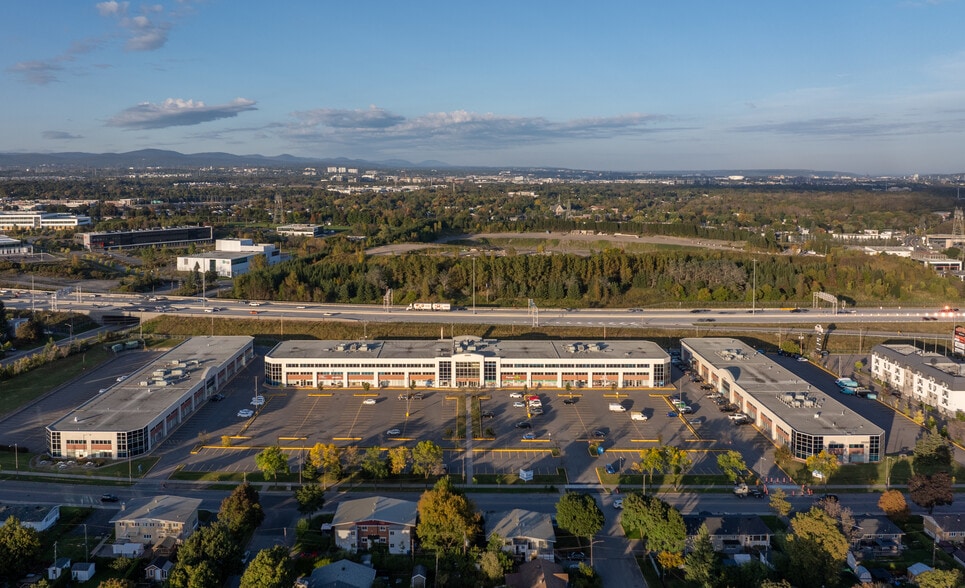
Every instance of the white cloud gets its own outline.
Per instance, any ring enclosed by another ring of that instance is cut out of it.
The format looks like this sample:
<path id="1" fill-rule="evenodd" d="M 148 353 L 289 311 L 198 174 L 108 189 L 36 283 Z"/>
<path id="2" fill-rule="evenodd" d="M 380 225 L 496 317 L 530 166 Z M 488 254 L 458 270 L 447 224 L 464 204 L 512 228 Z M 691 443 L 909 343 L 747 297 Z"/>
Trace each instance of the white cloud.
<path id="1" fill-rule="evenodd" d="M 226 104 L 209 106 L 202 101 L 168 98 L 163 103 L 157 104 L 144 102 L 124 110 L 108 120 L 107 125 L 129 129 L 153 129 L 177 126 L 188 126 L 236 116 L 240 113 L 256 109 L 254 101 L 242 98 L 238 98 Z"/>

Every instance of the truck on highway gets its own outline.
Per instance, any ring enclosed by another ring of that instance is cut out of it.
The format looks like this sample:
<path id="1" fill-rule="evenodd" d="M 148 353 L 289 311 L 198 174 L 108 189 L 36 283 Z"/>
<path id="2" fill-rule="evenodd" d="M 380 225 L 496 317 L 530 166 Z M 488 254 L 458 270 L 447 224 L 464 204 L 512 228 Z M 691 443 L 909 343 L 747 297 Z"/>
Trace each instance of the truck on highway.
<path id="1" fill-rule="evenodd" d="M 417 302 L 415 303 L 409 304 L 406 310 L 427 311 L 452 311 L 451 303 L 439 303 Z"/>

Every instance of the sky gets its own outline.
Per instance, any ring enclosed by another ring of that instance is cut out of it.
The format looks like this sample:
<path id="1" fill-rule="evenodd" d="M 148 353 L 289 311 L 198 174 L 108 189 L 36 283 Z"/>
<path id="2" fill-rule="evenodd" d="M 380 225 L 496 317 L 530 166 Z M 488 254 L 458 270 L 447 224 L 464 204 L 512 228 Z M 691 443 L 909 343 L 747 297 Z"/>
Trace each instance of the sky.
<path id="1" fill-rule="evenodd" d="M 811 169 L 873 175 L 965 172 L 965 0 L 812 0 L 808 3 L 767 0 L 606 0 L 596 3 L 561 0 L 464 1 L 328 0 L 163 0 L 135 1 L 40 0 L 5 4 L 0 25 L 0 152 L 122 152 L 154 147 L 188 153 L 210 152 L 444 162 L 450 165 L 552 167 L 612 171 Z"/>

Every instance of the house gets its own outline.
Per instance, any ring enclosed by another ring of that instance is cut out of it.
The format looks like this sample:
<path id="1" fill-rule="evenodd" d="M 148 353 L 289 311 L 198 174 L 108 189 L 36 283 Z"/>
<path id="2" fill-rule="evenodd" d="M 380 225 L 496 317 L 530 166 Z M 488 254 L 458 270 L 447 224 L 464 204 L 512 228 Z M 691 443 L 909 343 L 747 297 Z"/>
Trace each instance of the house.
<path id="1" fill-rule="evenodd" d="M 413 569 L 413 571 L 410 582 L 410 588 L 427 588 L 427 570 L 425 566 L 421 564 L 417 564 Z"/>
<path id="2" fill-rule="evenodd" d="M 486 520 L 486 536 L 490 537 L 494 534 L 498 535 L 503 541 L 502 549 L 517 558 L 528 560 L 540 558 L 553 562 L 556 538 L 550 514 L 536 512 L 520 509 L 514 509 L 507 512 L 495 513 Z"/>
<path id="3" fill-rule="evenodd" d="M 727 554 L 737 554 L 750 550 L 756 550 L 767 549 L 770 545 L 772 532 L 759 516 L 753 515 L 734 515 L 712 516 L 688 515 L 683 517 L 687 531 L 688 552 L 696 538 L 702 524 L 707 526 L 715 551 Z"/>
<path id="4" fill-rule="evenodd" d="M 569 582 L 569 575 L 564 572 L 561 565 L 551 561 L 538 558 L 520 565 L 517 572 L 505 575 L 505 583 L 508 588 L 566 588 Z"/>
<path id="5" fill-rule="evenodd" d="M 294 584 L 300 588 L 371 588 L 376 576 L 375 570 L 371 567 L 346 560 L 340 560 L 333 563 L 315 568 L 308 578 L 301 578 Z"/>
<path id="6" fill-rule="evenodd" d="M 64 572 L 71 569 L 71 558 L 61 557 L 56 559 L 54 563 L 47 568 L 47 579 L 52 580 L 58 580 Z"/>
<path id="7" fill-rule="evenodd" d="M 965 516 L 959 512 L 955 514 L 927 515 L 923 516 L 923 529 L 926 534 L 934 540 L 939 541 L 946 541 L 954 543 L 962 543 L 965 539 Z"/>
<path id="8" fill-rule="evenodd" d="M 73 581 L 80 582 L 85 582 L 91 579 L 96 574 L 95 564 L 92 562 L 79 562 L 71 565 L 71 576 Z"/>
<path id="9" fill-rule="evenodd" d="M 417 513 L 417 502 L 376 496 L 347 501 L 339 504 L 331 524 L 337 547 L 352 552 L 364 551 L 377 544 L 386 545 L 390 554 L 410 554 L 414 543 L 412 537 L 416 525 Z"/>
<path id="10" fill-rule="evenodd" d="M 202 501 L 198 499 L 167 495 L 161 495 L 156 497 L 140 498 L 133 498 L 128 501 L 126 507 L 109 521 L 114 524 L 115 536 L 118 542 L 128 541 L 148 545 L 157 543 L 169 536 L 180 542 L 192 534 L 198 525 L 198 511 Z"/>
<path id="11" fill-rule="evenodd" d="M 150 581 L 159 583 L 167 581 L 169 575 L 174 566 L 173 562 L 165 557 L 156 557 L 145 567 L 145 578 Z"/>
<path id="12" fill-rule="evenodd" d="M 872 559 L 880 557 L 898 557 L 901 553 L 904 532 L 886 517 L 882 516 L 871 516 L 856 520 L 856 528 L 851 545 L 852 550 L 857 555 L 861 555 L 863 559 Z"/>
<path id="13" fill-rule="evenodd" d="M 3 526 L 9 517 L 15 517 L 23 527 L 31 528 L 38 532 L 42 532 L 53 526 L 60 519 L 60 506 L 30 506 L 2 505 L 0 508 L 0 526 Z"/>

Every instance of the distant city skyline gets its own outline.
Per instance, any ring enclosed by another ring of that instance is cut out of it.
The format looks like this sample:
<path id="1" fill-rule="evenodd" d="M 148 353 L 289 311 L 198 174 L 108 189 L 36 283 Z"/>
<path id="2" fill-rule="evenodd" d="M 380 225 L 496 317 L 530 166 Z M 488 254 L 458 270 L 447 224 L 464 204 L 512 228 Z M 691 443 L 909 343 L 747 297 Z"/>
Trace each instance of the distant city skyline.
<path id="1" fill-rule="evenodd" d="M 354 3 L 158 0 L 149 4 L 113 1 L 52 0 L 9 5 L 0 24 L 6 48 L 0 65 L 4 107 L 0 112 L 0 152 L 122 152 L 148 148 L 324 158 L 435 160 L 458 166 L 558 167 L 622 171 L 726 169 L 816 169 L 874 175 L 965 172 L 965 39 L 958 29 L 965 18 L 963 0 L 861 0 L 792 4 L 761 1 L 608 2 L 598 5 L 570 2 L 366 2 Z"/>

